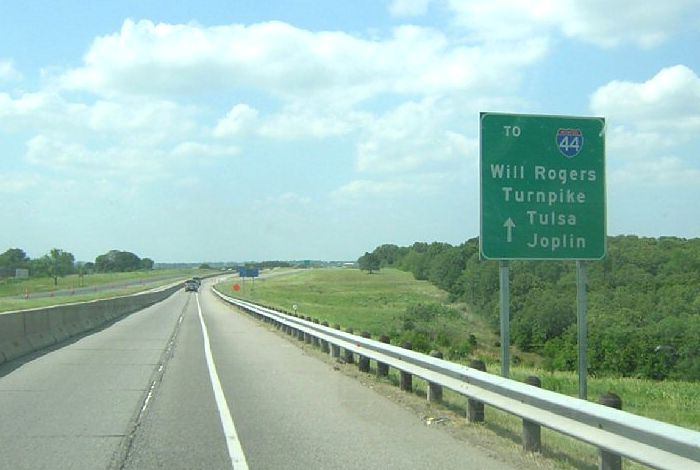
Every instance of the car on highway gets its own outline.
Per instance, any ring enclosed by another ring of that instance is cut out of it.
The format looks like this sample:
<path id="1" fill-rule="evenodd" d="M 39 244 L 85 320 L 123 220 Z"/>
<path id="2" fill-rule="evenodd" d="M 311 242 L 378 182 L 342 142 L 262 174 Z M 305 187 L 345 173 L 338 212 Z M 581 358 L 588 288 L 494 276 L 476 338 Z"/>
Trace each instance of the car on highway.
<path id="1" fill-rule="evenodd" d="M 185 282 L 185 286 L 184 288 L 186 292 L 197 292 L 199 288 L 199 284 L 200 283 L 195 280 L 189 280 Z"/>

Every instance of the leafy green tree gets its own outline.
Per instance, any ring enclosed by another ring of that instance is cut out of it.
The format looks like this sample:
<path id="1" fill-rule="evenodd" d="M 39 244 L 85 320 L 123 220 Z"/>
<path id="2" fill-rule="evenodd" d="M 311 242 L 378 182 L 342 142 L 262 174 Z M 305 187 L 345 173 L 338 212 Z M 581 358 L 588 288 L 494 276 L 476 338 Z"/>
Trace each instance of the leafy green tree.
<path id="1" fill-rule="evenodd" d="M 672 378 L 700 381 L 700 274 L 700 239 L 687 240 L 675 237 L 648 238 L 633 236 L 615 236 L 608 239 L 608 256 L 601 262 L 588 262 L 589 364 L 592 373 L 646 377 L 654 379 Z M 575 264 L 570 262 L 533 262 L 512 262 L 511 288 L 512 337 L 516 346 L 543 354 L 548 368 L 574 370 L 577 363 L 577 330 L 575 322 Z M 417 242 L 407 247 L 383 245 L 375 250 L 383 263 L 413 273 L 414 277 L 426 280 L 449 292 L 451 301 L 462 301 L 494 326 L 498 325 L 498 263 L 480 261 L 479 256 L 479 239 L 472 239 L 456 248 L 444 243 Z M 414 315 L 403 318 L 414 341 L 449 342 L 449 332 L 431 327 Z"/>
<path id="2" fill-rule="evenodd" d="M 24 251 L 18 248 L 10 248 L 0 255 L 0 277 L 6 276 L 9 277 L 14 276 L 16 269 L 25 269 L 29 268 L 30 260 Z"/>
<path id="3" fill-rule="evenodd" d="M 365 252 L 365 254 L 358 259 L 358 265 L 360 270 L 367 271 L 370 275 L 375 271 L 379 271 L 381 266 L 381 262 L 378 256 L 373 253 Z"/>
<path id="4" fill-rule="evenodd" d="M 98 272 L 127 272 L 136 271 L 142 269 L 151 269 L 153 265 L 151 260 L 146 258 L 148 261 L 141 260 L 138 256 L 131 252 L 116 250 L 110 250 L 109 252 L 98 256 L 95 261 L 95 267 Z"/>
<path id="5" fill-rule="evenodd" d="M 54 286 L 57 286 L 59 277 L 63 277 L 75 272 L 75 259 L 73 254 L 57 248 L 53 248 L 45 258 L 44 264 L 47 274 L 54 279 Z"/>
<path id="6" fill-rule="evenodd" d="M 16 248 L 10 248 L 0 255 L 0 267 L 5 267 L 13 270 L 19 268 L 23 268 L 25 269 L 29 267 L 30 259 L 22 249 Z"/>

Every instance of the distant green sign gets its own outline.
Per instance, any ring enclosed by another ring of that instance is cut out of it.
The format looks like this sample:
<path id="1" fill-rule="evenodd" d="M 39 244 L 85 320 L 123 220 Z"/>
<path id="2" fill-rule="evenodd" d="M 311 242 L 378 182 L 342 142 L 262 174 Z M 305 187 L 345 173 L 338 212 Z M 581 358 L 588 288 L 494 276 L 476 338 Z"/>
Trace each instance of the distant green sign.
<path id="1" fill-rule="evenodd" d="M 591 260 L 604 258 L 606 251 L 605 131 L 604 118 L 546 116 L 481 113 L 480 140 L 481 162 L 481 256 L 485 259 L 558 259 Z"/>

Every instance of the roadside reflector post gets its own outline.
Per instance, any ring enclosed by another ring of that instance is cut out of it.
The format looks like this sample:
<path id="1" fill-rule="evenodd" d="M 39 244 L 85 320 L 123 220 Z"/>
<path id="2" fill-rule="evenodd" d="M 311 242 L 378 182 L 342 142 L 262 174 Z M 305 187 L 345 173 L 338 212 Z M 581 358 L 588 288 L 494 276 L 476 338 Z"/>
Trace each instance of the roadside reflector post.
<path id="1" fill-rule="evenodd" d="M 468 422 L 473 423 L 479 423 L 484 422 L 485 417 L 484 410 L 484 406 L 483 402 L 470 398 L 468 399 L 467 416 Z M 486 371 L 485 363 L 481 360 L 474 360 L 470 362 L 469 367 L 478 370 L 482 371 Z"/>
<path id="2" fill-rule="evenodd" d="M 381 377 L 387 377 L 389 372 L 389 367 L 386 363 L 378 362 L 377 365 L 377 375 Z M 383 343 L 388 344 L 390 343 L 390 337 L 386 335 L 382 335 L 379 340 L 379 341 Z"/>
<path id="3" fill-rule="evenodd" d="M 412 375 L 409 373 L 404 371 L 400 371 L 400 389 L 403 391 L 412 392 Z M 406 342 L 401 345 L 405 349 L 412 350 L 412 342 Z"/>
<path id="4" fill-rule="evenodd" d="M 367 356 L 359 355 L 358 362 L 358 368 L 360 372 L 369 372 L 370 370 L 370 360 Z M 364 331 L 361 335 L 363 338 L 367 338 L 367 339 L 371 338 L 371 336 L 369 332 Z"/>
<path id="5" fill-rule="evenodd" d="M 428 383 L 427 398 L 428 402 L 438 402 L 442 401 L 443 397 L 443 387 L 435 383 L 429 382 Z M 442 352 L 436 350 L 432 350 L 429 355 L 435 358 L 442 359 L 443 357 Z"/>
<path id="6" fill-rule="evenodd" d="M 523 450 L 530 452 L 540 452 L 541 448 L 541 429 L 540 425 L 529 420 L 523 419 L 523 432 L 522 436 L 523 442 Z M 541 381 L 539 377 L 533 376 L 529 376 L 525 379 L 525 383 L 536 387 L 541 388 Z"/>
<path id="7" fill-rule="evenodd" d="M 600 458 L 599 467 L 600 470 L 622 470 L 622 459 L 620 455 L 615 454 L 601 448 L 599 451 Z M 599 402 L 600 404 L 620 410 L 622 409 L 622 400 L 618 395 L 608 392 L 600 397 Z"/>

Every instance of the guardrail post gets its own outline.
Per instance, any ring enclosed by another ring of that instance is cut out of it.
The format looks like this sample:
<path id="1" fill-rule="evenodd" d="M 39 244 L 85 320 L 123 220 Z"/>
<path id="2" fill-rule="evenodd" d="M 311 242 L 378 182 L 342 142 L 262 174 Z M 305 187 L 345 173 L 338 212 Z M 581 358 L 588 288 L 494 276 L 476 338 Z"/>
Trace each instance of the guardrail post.
<path id="1" fill-rule="evenodd" d="M 303 334 L 305 343 L 310 344 L 312 343 L 312 337 L 310 333 L 308 333 L 304 332 Z M 311 322 L 312 320 L 310 316 L 308 316 L 304 318 L 306 319 L 304 320 Z"/>
<path id="2" fill-rule="evenodd" d="M 360 372 L 369 372 L 370 370 L 370 359 L 367 357 L 360 355 L 359 354 L 358 361 L 358 368 Z M 364 332 L 360 333 L 363 338 L 371 338 L 371 336 L 369 332 L 364 331 Z"/>
<path id="3" fill-rule="evenodd" d="M 344 356 L 345 362 L 350 364 L 354 363 L 354 358 L 353 353 L 350 349 L 345 349 L 344 354 Z M 354 332 L 353 328 L 349 327 L 351 328 L 347 328 L 347 333 L 353 334 Z"/>
<path id="4" fill-rule="evenodd" d="M 312 344 L 317 347 L 320 347 L 320 341 L 318 337 L 314 336 L 312 336 Z M 320 320 L 316 318 L 315 317 L 312 321 L 316 324 L 320 324 Z"/>
<path id="5" fill-rule="evenodd" d="M 404 371 L 400 371 L 400 390 L 405 391 L 412 392 L 412 375 L 409 373 Z M 412 350 L 412 343 L 406 342 L 401 345 L 405 349 Z"/>
<path id="6" fill-rule="evenodd" d="M 541 449 L 541 429 L 540 425 L 529 420 L 523 419 L 523 433 L 522 437 L 523 441 L 523 447 L 525 451 L 534 452 L 539 452 Z M 525 383 L 540 388 L 541 386 L 541 381 L 539 377 L 533 376 L 529 376 L 525 379 Z"/>
<path id="7" fill-rule="evenodd" d="M 470 423 L 479 423 L 484 422 L 484 404 L 476 399 L 468 398 L 467 418 Z M 469 367 L 478 370 L 482 371 L 486 371 L 485 363 L 481 360 L 474 360 L 470 362 Z"/>
<path id="8" fill-rule="evenodd" d="M 321 351 L 324 353 L 329 353 L 330 351 L 329 345 L 328 341 L 322 339 L 320 340 L 321 346 Z M 328 327 L 329 326 L 328 322 L 324 321 L 323 323 L 322 321 L 322 326 Z"/>
<path id="9" fill-rule="evenodd" d="M 443 387 L 435 383 L 429 382 L 428 383 L 427 398 L 428 402 L 438 402 L 442 401 L 443 397 Z M 432 357 L 442 359 L 443 355 L 441 351 L 433 350 L 428 354 Z"/>
<path id="10" fill-rule="evenodd" d="M 339 346 L 335 344 L 331 344 L 331 356 L 334 358 L 340 358 L 340 348 Z M 340 330 L 340 325 L 336 323 L 331 326 L 335 329 Z"/>
<path id="11" fill-rule="evenodd" d="M 300 340 L 303 340 L 303 336 L 299 329 L 295 327 L 290 326 L 290 334 Z M 290 315 L 295 318 L 298 318 L 297 314 L 293 313 Z"/>
<path id="12" fill-rule="evenodd" d="M 622 460 L 621 456 L 602 449 L 599 452 L 600 455 L 599 470 L 622 470 Z M 608 392 L 600 397 L 599 402 L 600 404 L 620 410 L 622 409 L 622 400 L 618 395 Z"/>
<path id="13" fill-rule="evenodd" d="M 381 377 L 385 377 L 388 376 L 389 370 L 389 366 L 386 364 L 378 361 L 377 366 L 377 375 Z M 380 342 L 388 344 L 390 343 L 390 337 L 386 335 L 382 335 L 379 340 Z"/>

